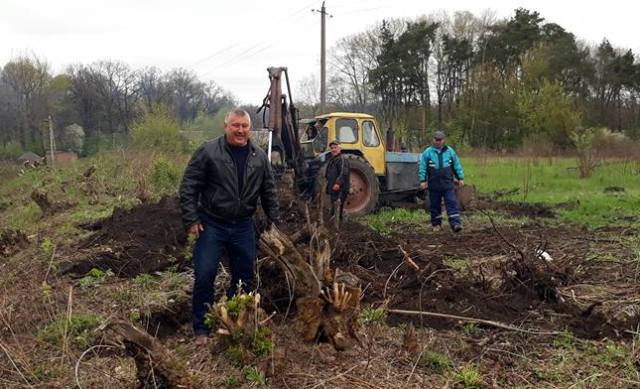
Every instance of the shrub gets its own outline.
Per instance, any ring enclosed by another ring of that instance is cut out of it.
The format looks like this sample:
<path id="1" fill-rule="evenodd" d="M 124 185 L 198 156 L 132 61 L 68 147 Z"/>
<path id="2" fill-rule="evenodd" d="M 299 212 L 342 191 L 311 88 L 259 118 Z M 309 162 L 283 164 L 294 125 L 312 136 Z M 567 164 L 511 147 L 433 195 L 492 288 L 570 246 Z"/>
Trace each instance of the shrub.
<path id="1" fill-rule="evenodd" d="M 593 148 L 593 141 L 596 135 L 596 130 L 590 128 L 588 129 L 583 129 L 575 130 L 571 135 L 571 139 L 576 149 L 578 156 L 578 164 L 579 174 L 581 178 L 586 178 L 591 176 L 597 165 L 596 158 Z"/>
<path id="2" fill-rule="evenodd" d="M 165 110 L 159 110 L 152 113 L 148 113 L 141 121 L 134 125 L 131 131 L 131 138 L 133 146 L 144 149 L 168 152 L 180 152 L 184 150 L 182 138 L 180 136 L 180 127 L 177 121 Z"/>
<path id="3" fill-rule="evenodd" d="M 177 165 L 163 158 L 154 160 L 151 173 L 151 182 L 155 190 L 161 193 L 170 192 L 174 192 L 177 190 L 181 177 L 181 172 Z"/>

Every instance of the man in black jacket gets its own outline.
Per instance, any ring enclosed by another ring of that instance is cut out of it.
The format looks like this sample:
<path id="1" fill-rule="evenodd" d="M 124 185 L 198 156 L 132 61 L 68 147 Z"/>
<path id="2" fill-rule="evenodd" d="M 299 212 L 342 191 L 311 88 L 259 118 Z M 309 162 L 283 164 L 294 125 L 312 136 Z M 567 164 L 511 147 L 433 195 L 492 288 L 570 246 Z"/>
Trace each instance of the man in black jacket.
<path id="1" fill-rule="evenodd" d="M 248 112 L 235 108 L 226 115 L 224 123 L 225 135 L 205 143 L 194 153 L 185 171 L 180 189 L 180 201 L 184 223 L 189 233 L 197 238 L 194 248 L 193 259 L 195 277 L 192 301 L 193 325 L 197 345 L 207 344 L 209 329 L 204 322 L 205 313 L 214 300 L 214 284 L 220 259 L 226 251 L 230 261 L 231 284 L 227 292 L 228 297 L 233 296 L 240 285 L 245 292 L 253 289 L 254 266 L 257 253 L 253 217 L 259 199 L 268 218 L 273 222 L 278 221 L 279 211 L 276 190 L 270 164 L 265 152 L 249 141 L 251 122 Z"/>
<path id="2" fill-rule="evenodd" d="M 335 209 L 336 201 L 340 198 L 340 205 L 338 219 L 342 220 L 343 215 L 344 203 L 349 192 L 349 183 L 350 169 L 348 160 L 341 152 L 341 148 L 340 144 L 337 140 L 333 140 L 329 144 L 331 156 L 328 162 L 325 173 L 325 177 L 327 181 L 326 193 L 330 195 L 332 207 L 330 215 L 335 216 Z"/>

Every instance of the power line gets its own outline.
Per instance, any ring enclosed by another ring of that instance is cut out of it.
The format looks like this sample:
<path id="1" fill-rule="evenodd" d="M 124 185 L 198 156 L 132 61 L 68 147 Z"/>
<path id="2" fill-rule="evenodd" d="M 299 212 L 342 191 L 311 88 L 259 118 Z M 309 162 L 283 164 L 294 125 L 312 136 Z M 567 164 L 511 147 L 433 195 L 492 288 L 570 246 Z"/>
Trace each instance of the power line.
<path id="1" fill-rule="evenodd" d="M 233 43 L 203 58 L 202 58 L 187 66 L 188 68 L 192 68 L 205 62 L 215 57 L 219 54 L 242 43 L 241 40 Z M 274 23 L 276 25 L 282 25 L 282 22 L 301 13 L 307 9 L 318 0 L 312 0 L 304 5 L 304 6 L 293 12 L 283 17 L 279 20 Z"/>
<path id="2" fill-rule="evenodd" d="M 268 45 L 257 50 L 258 51 L 251 52 L 251 50 L 257 48 L 256 46 L 267 43 L 265 42 L 260 42 L 252 46 L 248 49 L 242 52 L 220 64 L 213 66 L 213 68 L 199 75 L 200 77 L 204 77 L 212 73 L 217 70 L 228 68 L 229 66 L 241 63 L 247 59 L 256 57 L 254 56 L 265 51 L 268 49 L 277 45 L 277 43 L 266 44 Z M 317 21 L 308 26 L 311 28 L 316 26 L 321 23 Z M 293 27 L 302 22 L 299 21 L 288 27 Z"/>

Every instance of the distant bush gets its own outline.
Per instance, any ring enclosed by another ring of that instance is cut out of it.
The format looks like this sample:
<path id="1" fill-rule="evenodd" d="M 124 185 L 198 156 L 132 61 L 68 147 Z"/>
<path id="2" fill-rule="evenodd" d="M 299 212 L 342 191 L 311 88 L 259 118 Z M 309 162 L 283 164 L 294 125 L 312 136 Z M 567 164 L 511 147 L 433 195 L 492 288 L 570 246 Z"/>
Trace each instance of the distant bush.
<path id="1" fill-rule="evenodd" d="M 0 146 L 0 159 L 10 159 L 15 160 L 23 154 L 23 150 L 19 142 L 15 141 L 10 142 Z"/>
<path id="2" fill-rule="evenodd" d="M 587 129 L 579 129 L 574 131 L 571 135 L 571 139 L 576 149 L 578 156 L 578 164 L 579 174 L 581 178 L 586 178 L 591 176 L 597 165 L 597 159 L 594 151 L 593 142 L 599 130 L 589 128 Z"/>
<path id="3" fill-rule="evenodd" d="M 59 143 L 57 146 L 58 148 L 67 150 L 72 151 L 80 155 L 83 153 L 84 150 L 85 134 L 84 128 L 76 124 L 72 124 L 65 127 L 64 128 L 61 133 Z"/>
<path id="4" fill-rule="evenodd" d="M 593 147 L 598 157 L 604 158 L 605 157 L 630 158 L 640 156 L 640 145 L 637 140 L 633 140 L 623 132 L 615 132 L 605 128 L 601 128 L 595 132 L 593 140 Z"/>
<path id="5" fill-rule="evenodd" d="M 157 192 L 175 192 L 180 182 L 182 173 L 180 168 L 175 164 L 163 158 L 161 158 L 154 161 L 151 172 L 151 182 Z"/>
<path id="6" fill-rule="evenodd" d="M 180 134 L 180 126 L 173 116 L 165 110 L 159 110 L 152 113 L 148 113 L 141 121 L 134 125 L 131 131 L 131 137 L 132 145 L 137 148 L 167 152 L 182 152 L 184 149 L 184 143 Z"/>

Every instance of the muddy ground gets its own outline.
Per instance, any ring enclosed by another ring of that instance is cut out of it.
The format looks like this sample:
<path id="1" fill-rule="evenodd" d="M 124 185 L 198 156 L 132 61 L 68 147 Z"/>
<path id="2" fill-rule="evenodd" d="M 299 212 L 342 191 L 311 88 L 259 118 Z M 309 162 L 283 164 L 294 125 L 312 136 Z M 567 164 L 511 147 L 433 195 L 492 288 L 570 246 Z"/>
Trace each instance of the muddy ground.
<path id="1" fill-rule="evenodd" d="M 629 337 L 628 331 L 640 324 L 640 318 L 627 313 L 635 311 L 636 305 L 622 298 L 603 300 L 577 295 L 576 286 L 584 289 L 586 285 L 612 282 L 619 286 L 628 285 L 631 295 L 636 291 L 635 282 L 638 275 L 627 271 L 618 264 L 588 259 L 592 246 L 623 256 L 625 251 L 619 244 L 575 228 L 530 225 L 519 228 L 494 226 L 488 221 L 485 228 L 468 230 L 456 235 L 447 231 L 434 233 L 421 226 L 402 224 L 394 225 L 392 237 L 384 237 L 355 221 L 347 220 L 333 234 L 333 265 L 358 277 L 364 289 L 363 302 L 370 305 L 410 310 L 428 311 L 491 320 L 548 331 L 569 330 L 578 336 L 590 339 Z M 75 260 L 62 267 L 62 272 L 81 275 L 93 268 L 110 269 L 119 277 L 134 277 L 140 274 L 157 272 L 172 266 L 186 268 L 191 265 L 185 259 L 187 238 L 181 225 L 176 198 L 164 198 L 159 203 L 143 205 L 128 211 L 116 210 L 111 217 L 84 227 L 97 231 L 75 247 Z M 269 308 L 282 314 L 292 306 L 282 270 L 267 258 L 261 258 L 261 291 Z M 291 235 L 304 226 L 305 214 L 303 208 L 294 198 L 285 196 L 282 201 L 284 220 L 280 228 Z M 390 323 L 412 322 L 417 325 L 446 329 L 456 322 L 440 318 L 418 317 L 403 317 L 392 315 L 389 319 Z M 536 206 L 504 203 L 504 212 L 528 216 L 534 219 L 541 215 L 552 216 L 551 210 Z M 480 209 L 499 209 L 499 202 L 479 202 Z M 406 254 L 419 266 L 417 270 L 406 264 Z M 258 229 L 265 228 L 258 218 Z M 297 245 L 304 247 L 304 240 Z"/>

